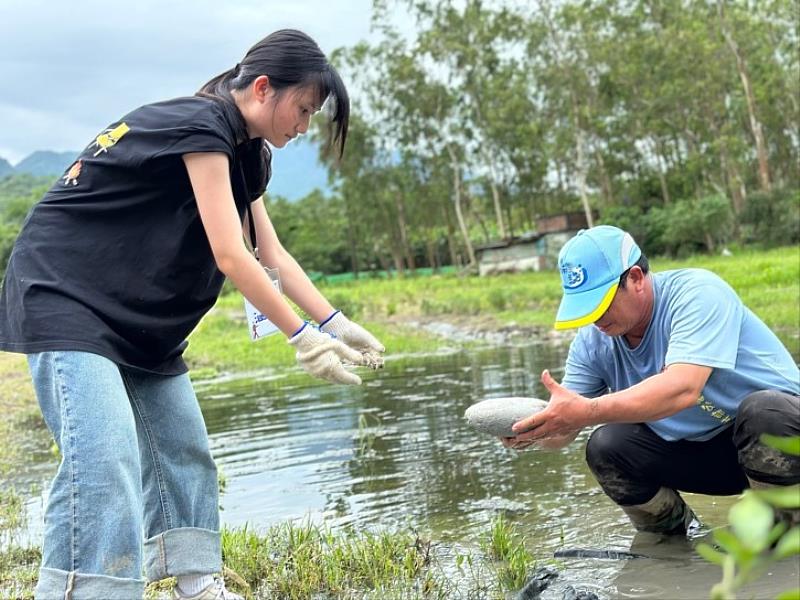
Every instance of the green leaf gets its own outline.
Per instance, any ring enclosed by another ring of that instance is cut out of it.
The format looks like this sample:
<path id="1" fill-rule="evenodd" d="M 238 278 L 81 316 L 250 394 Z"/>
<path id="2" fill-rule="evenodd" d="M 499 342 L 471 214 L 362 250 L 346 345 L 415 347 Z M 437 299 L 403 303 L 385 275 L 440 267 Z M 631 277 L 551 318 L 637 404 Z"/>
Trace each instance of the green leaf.
<path id="1" fill-rule="evenodd" d="M 788 486 L 781 486 L 772 488 L 755 490 L 757 496 L 772 505 L 779 508 L 800 508 L 800 484 Z"/>
<path id="2" fill-rule="evenodd" d="M 779 560 L 786 557 L 800 554 L 800 526 L 796 526 L 783 535 L 778 542 L 775 548 L 774 553 L 775 558 Z"/>
<path id="3" fill-rule="evenodd" d="M 695 549 L 701 557 L 712 563 L 723 566 L 726 554 L 718 551 L 708 544 L 700 543 L 695 548 Z"/>
<path id="4" fill-rule="evenodd" d="M 730 523 L 736 536 L 745 547 L 756 553 L 767 547 L 769 534 L 773 526 L 774 520 L 774 512 L 768 504 L 750 492 L 746 492 L 740 501 L 732 506 L 729 513 Z"/>
<path id="5" fill-rule="evenodd" d="M 800 436 L 783 437 L 767 434 L 763 434 L 759 437 L 761 442 L 771 447 L 779 450 L 789 455 L 800 456 Z"/>
<path id="6" fill-rule="evenodd" d="M 789 529 L 788 525 L 784 522 L 779 520 L 775 524 L 769 534 L 768 539 L 768 544 L 770 547 L 774 546 L 784 533 Z"/>
<path id="7" fill-rule="evenodd" d="M 776 596 L 776 600 L 800 600 L 800 588 L 794 588 L 796 589 L 787 590 L 783 592 Z"/>
<path id="8" fill-rule="evenodd" d="M 726 552 L 736 557 L 743 557 L 752 555 L 752 552 L 745 548 L 733 532 L 729 529 L 719 529 L 714 531 L 714 538 L 721 547 Z"/>

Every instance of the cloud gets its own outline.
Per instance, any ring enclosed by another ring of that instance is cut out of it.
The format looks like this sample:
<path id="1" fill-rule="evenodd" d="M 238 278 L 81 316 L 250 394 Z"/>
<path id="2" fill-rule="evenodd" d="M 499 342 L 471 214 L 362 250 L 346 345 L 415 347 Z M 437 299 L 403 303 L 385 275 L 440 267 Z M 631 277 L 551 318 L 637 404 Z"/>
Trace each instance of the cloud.
<path id="1" fill-rule="evenodd" d="M 3 0 L 0 6 L 0 122 L 0 155 L 14 164 L 34 150 L 78 150 L 103 127 L 140 104 L 192 93 L 211 77 L 235 64 L 250 46 L 270 32 L 285 27 L 301 28 L 315 39 L 326 54 L 340 46 L 349 46 L 370 36 L 370 0 L 329 1 L 239 0 L 224 2 L 217 0 L 85 0 L 66 2 L 47 0 Z"/>

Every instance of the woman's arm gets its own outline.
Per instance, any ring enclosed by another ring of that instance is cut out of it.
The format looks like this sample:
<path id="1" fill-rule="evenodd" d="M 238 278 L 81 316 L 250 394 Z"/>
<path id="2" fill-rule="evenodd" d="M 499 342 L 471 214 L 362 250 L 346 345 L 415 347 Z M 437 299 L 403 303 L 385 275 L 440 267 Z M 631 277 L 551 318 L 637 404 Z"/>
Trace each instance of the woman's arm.
<path id="1" fill-rule="evenodd" d="M 218 268 L 227 276 L 238 290 L 261 312 L 266 315 L 288 338 L 302 326 L 303 322 L 275 289 L 263 269 L 244 245 L 239 217 L 234 202 L 229 174 L 229 161 L 224 153 L 191 153 L 183 156 L 197 203 L 200 216 Z"/>
<path id="2" fill-rule="evenodd" d="M 321 322 L 330 316 L 334 310 L 332 306 L 314 285 L 297 262 L 283 247 L 268 216 L 263 200 L 259 199 L 251 203 L 251 211 L 253 215 L 261 263 L 265 266 L 278 269 L 282 288 L 284 293 L 317 322 Z M 244 231 L 249 236 L 249 227 L 245 224 Z"/>
<path id="3" fill-rule="evenodd" d="M 358 365 L 368 364 L 363 355 L 330 335 L 304 323 L 275 288 L 261 265 L 250 253 L 244 243 L 239 215 L 236 209 L 231 188 L 228 158 L 222 153 L 190 153 L 183 156 L 195 196 L 201 220 L 218 267 L 259 311 L 265 315 L 289 338 L 289 342 L 296 350 L 297 362 L 311 375 L 335 383 L 360 384 L 362 379 L 344 369 L 343 360 Z"/>

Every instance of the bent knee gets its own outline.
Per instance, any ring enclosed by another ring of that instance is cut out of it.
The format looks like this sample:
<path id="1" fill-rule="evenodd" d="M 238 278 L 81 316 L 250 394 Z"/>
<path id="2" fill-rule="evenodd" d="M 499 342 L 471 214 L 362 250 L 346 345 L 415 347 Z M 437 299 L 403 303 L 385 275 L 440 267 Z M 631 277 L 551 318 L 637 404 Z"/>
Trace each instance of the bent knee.
<path id="1" fill-rule="evenodd" d="M 623 457 L 632 446 L 632 442 L 639 436 L 644 425 L 636 424 L 613 423 L 601 426 L 592 432 L 587 443 L 586 452 L 586 459 L 589 465 L 611 461 L 619 457 Z"/>
<path id="2" fill-rule="evenodd" d="M 771 390 L 763 390 L 752 393 L 743 399 L 737 411 L 736 422 L 734 432 L 734 440 L 738 447 L 753 441 L 764 433 L 780 436 L 791 436 L 800 434 L 800 398 L 782 392 Z"/>
<path id="3" fill-rule="evenodd" d="M 752 393 L 743 400 L 738 410 L 733 439 L 739 455 L 739 462 L 749 477 L 754 480 L 781 485 L 786 485 L 800 481 L 800 458 L 788 455 L 763 443 L 760 438 L 763 433 L 779 437 L 790 437 L 800 434 L 800 398 L 777 391 L 766 390 Z"/>
<path id="4" fill-rule="evenodd" d="M 614 435 L 610 425 L 604 425 L 594 430 L 591 434 L 587 442 L 586 451 L 586 459 L 589 464 L 602 460 L 615 453 L 616 448 L 619 444 L 619 439 Z"/>

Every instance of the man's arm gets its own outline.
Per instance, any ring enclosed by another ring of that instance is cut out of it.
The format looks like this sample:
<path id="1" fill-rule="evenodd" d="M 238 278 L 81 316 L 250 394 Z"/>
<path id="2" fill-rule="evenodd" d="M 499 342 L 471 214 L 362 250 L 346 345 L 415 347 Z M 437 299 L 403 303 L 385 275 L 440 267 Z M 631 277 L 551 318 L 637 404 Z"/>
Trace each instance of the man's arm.
<path id="1" fill-rule="evenodd" d="M 552 395 L 546 409 L 515 424 L 513 430 L 519 432 L 514 440 L 520 442 L 567 435 L 584 427 L 603 423 L 620 422 L 631 423 L 653 421 L 670 416 L 696 404 L 712 371 L 711 367 L 679 363 L 668 366 L 662 373 L 650 377 L 627 389 L 590 399 L 568 390 L 555 381 L 546 370 L 542 374 L 542 382 Z"/>

